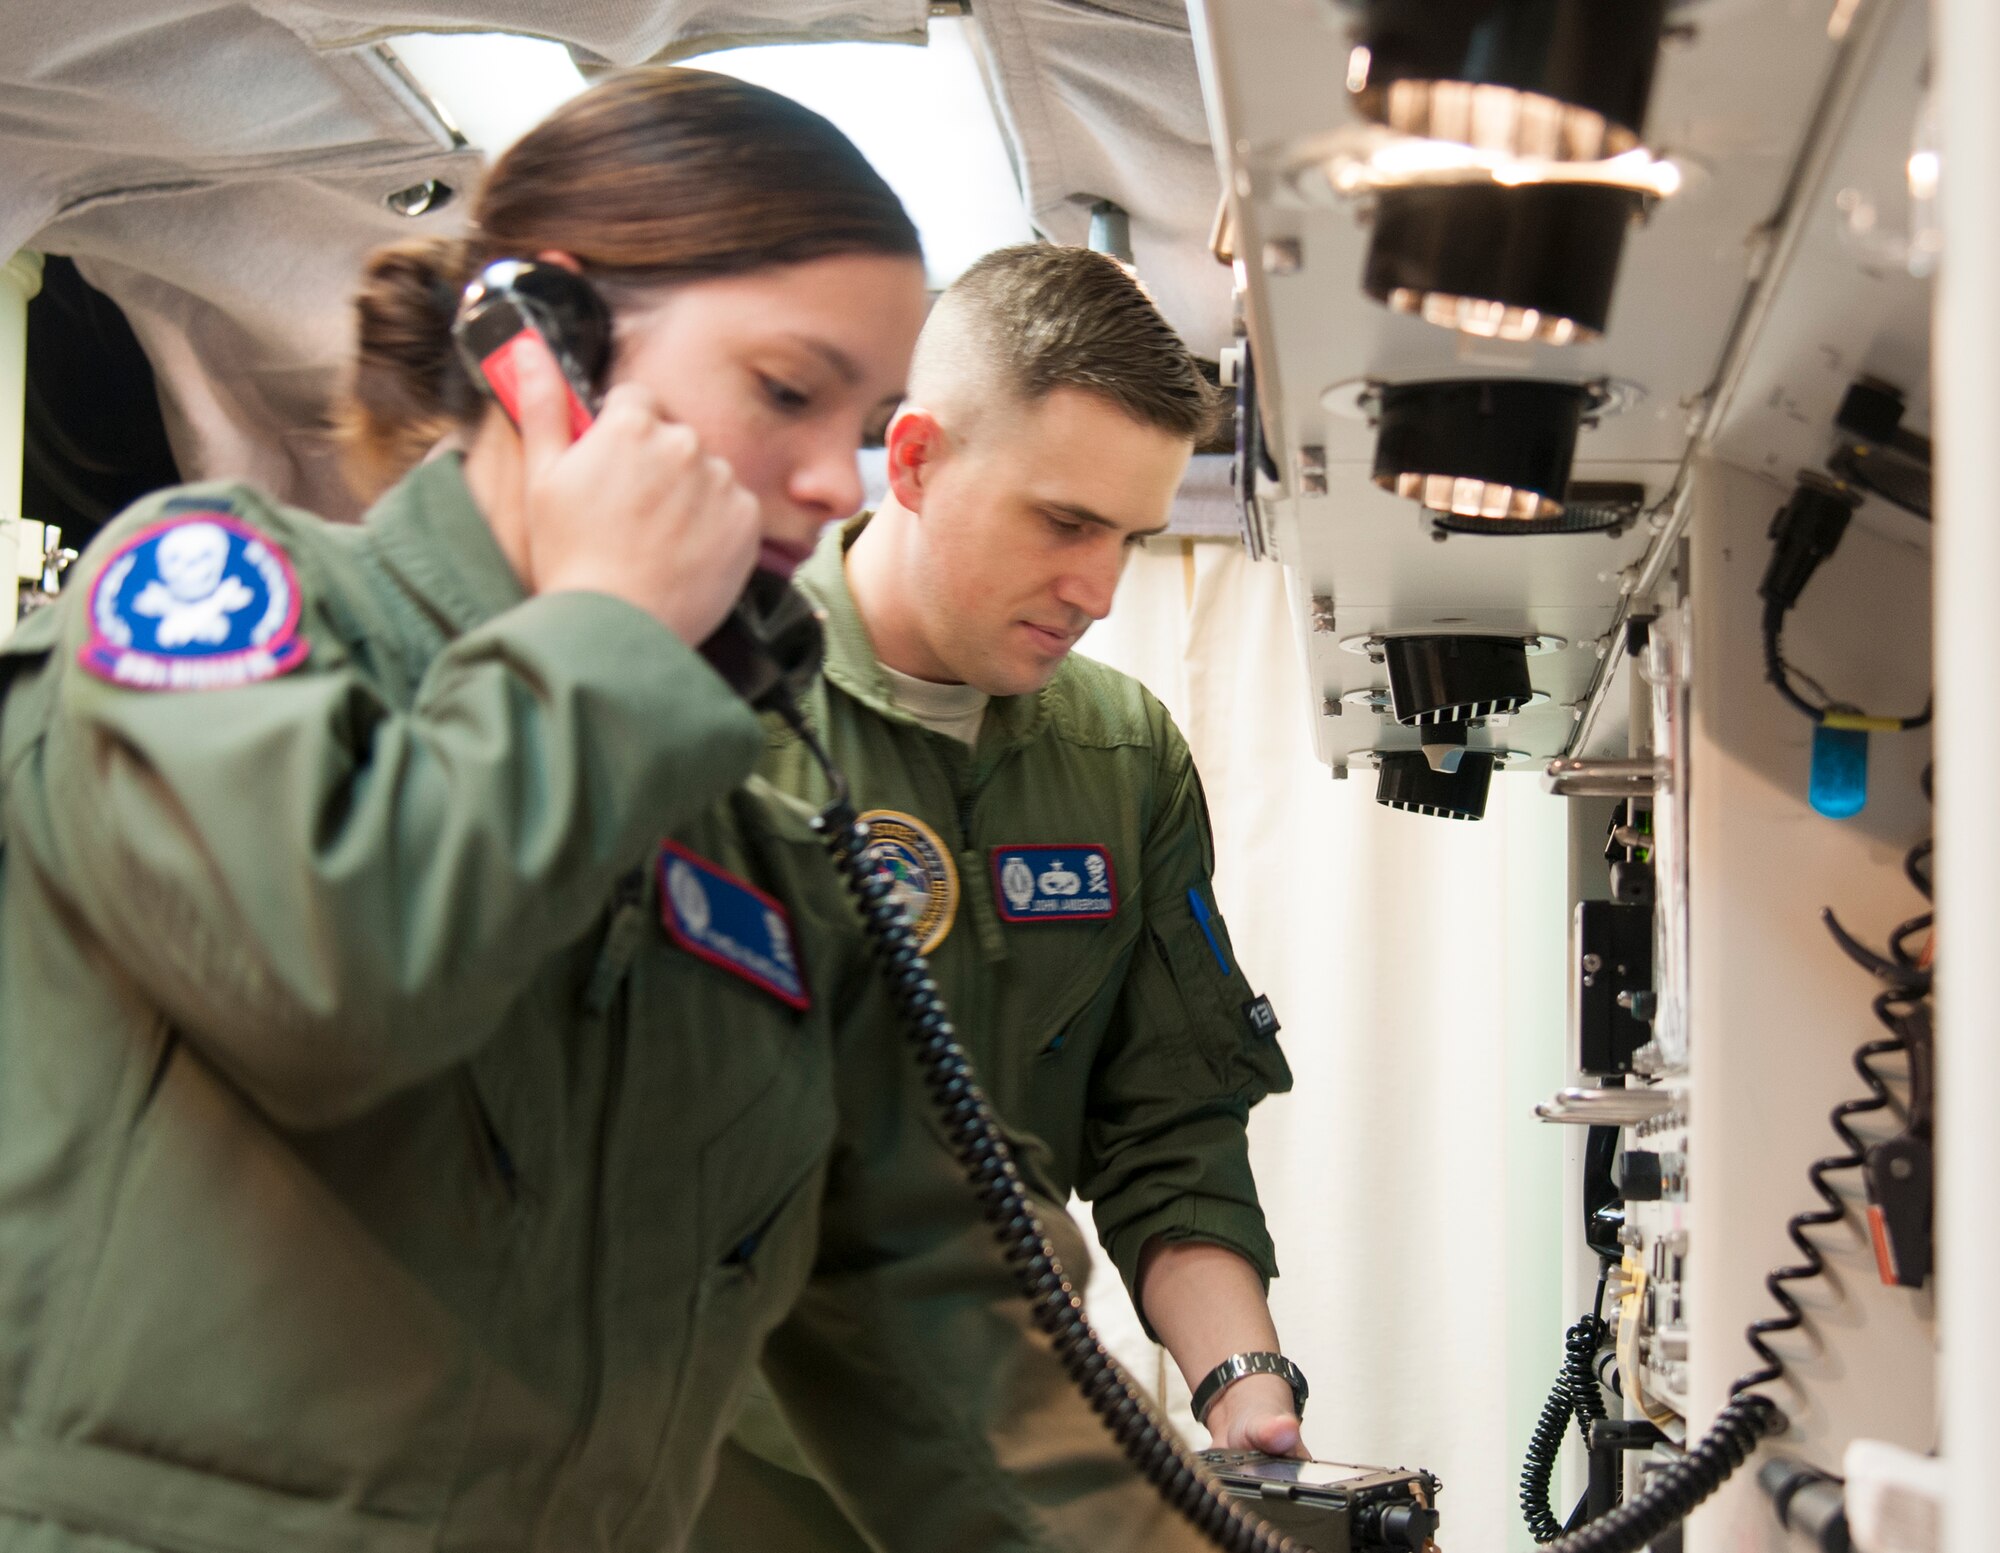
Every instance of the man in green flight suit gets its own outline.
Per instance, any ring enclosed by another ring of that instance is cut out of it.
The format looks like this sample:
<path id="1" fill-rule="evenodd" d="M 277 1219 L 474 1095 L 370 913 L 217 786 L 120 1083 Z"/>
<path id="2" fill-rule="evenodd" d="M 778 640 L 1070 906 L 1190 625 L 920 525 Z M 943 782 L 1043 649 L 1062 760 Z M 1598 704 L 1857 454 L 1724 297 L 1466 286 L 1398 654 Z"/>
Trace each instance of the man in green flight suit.
<path id="1" fill-rule="evenodd" d="M 1087 627 L 1108 612 L 1125 558 L 1138 540 L 1161 531 L 1194 445 L 1215 414 L 1215 398 L 1190 355 L 1127 270 L 1091 250 L 1038 245 L 989 254 L 939 299 L 921 337 L 906 399 L 887 436 L 888 496 L 879 509 L 829 533 L 796 579 L 828 612 L 827 672 L 808 709 L 871 821 L 873 857 L 894 874 L 957 1025 L 1001 1118 L 1043 1144 L 1053 1188 L 1090 1200 L 1098 1233 L 1148 1328 L 1174 1355 L 1217 1446 L 1298 1452 L 1305 1379 L 1281 1352 L 1264 1293 L 1277 1268 L 1246 1155 L 1249 1107 L 1291 1084 L 1272 1010 L 1240 970 L 1211 890 L 1212 841 L 1190 752 L 1161 704 L 1132 679 L 1069 652 Z M 766 1390 L 754 1389 L 690 1545 L 702 1553 L 868 1547 L 818 1482 Z M 820 773 L 798 740 L 774 731 L 763 773 L 811 802 L 824 796 Z"/>

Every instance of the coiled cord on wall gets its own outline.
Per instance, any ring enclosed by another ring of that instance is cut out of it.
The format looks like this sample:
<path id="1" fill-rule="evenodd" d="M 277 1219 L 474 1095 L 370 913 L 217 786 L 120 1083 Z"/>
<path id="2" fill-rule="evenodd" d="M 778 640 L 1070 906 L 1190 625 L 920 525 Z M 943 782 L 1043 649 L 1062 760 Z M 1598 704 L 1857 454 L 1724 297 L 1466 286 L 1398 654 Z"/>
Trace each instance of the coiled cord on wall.
<path id="1" fill-rule="evenodd" d="M 1763 1439 L 1783 1432 L 1789 1423 L 1775 1403 L 1758 1393 L 1733 1396 L 1717 1415 L 1708 1432 L 1680 1458 L 1653 1475 L 1644 1492 L 1548 1546 L 1551 1553 L 1635 1553 L 1683 1519 L 1726 1481 Z"/>
<path id="2" fill-rule="evenodd" d="M 1533 1431 L 1520 1481 L 1520 1506 L 1530 1534 L 1539 1545 L 1559 1538 L 1565 1528 L 1555 1517 L 1549 1499 L 1552 1478 L 1569 1420 L 1573 1417 L 1587 1445 L 1589 1424 L 1607 1416 L 1595 1371 L 1595 1359 L 1608 1330 L 1595 1309 L 1572 1325 L 1566 1334 L 1564 1363 Z"/>
<path id="3" fill-rule="evenodd" d="M 1839 1222 L 1845 1215 L 1845 1202 L 1825 1180 L 1834 1171 L 1861 1167 L 1867 1147 L 1851 1126 L 1854 1117 L 1898 1108 L 1890 1088 L 1871 1063 L 1874 1058 L 1908 1051 L 1902 1021 L 1931 991 L 1929 949 L 1911 949 L 1910 941 L 1933 926 L 1933 914 L 1928 911 L 1901 924 L 1891 935 L 1886 959 L 1857 943 L 1828 911 L 1821 916 L 1844 952 L 1887 984 L 1871 1005 L 1876 1016 L 1893 1034 L 1861 1045 L 1852 1061 L 1870 1096 L 1836 1105 L 1828 1120 L 1847 1152 L 1817 1160 L 1807 1174 L 1825 1207 L 1805 1211 L 1789 1221 L 1786 1232 L 1803 1257 L 1802 1263 L 1772 1271 L 1765 1286 L 1784 1314 L 1751 1324 L 1745 1338 L 1762 1363 L 1732 1383 L 1729 1400 L 1699 1443 L 1657 1474 L 1640 1495 L 1549 1546 L 1549 1553 L 1635 1553 L 1686 1516 L 1732 1474 L 1763 1439 L 1783 1433 L 1790 1425 L 1780 1406 L 1754 1389 L 1782 1377 L 1786 1365 L 1767 1340 L 1804 1324 L 1803 1310 L 1786 1285 L 1825 1274 L 1827 1263 L 1805 1231 Z M 1928 902 L 1931 897 L 1930 865 L 1934 843 L 1927 840 L 1912 847 L 1905 857 L 1905 875 Z M 1922 778 L 1925 795 L 1931 792 L 1929 769 Z"/>
<path id="4" fill-rule="evenodd" d="M 1092 1328 L 1020 1178 L 1013 1156 L 955 1032 L 889 879 L 866 865 L 866 835 L 837 768 L 800 718 L 788 718 L 828 777 L 833 796 L 813 823 L 842 878 L 857 900 L 866 932 L 917 1052 L 926 1087 L 944 1122 L 951 1146 L 995 1232 L 1036 1323 L 1050 1337 L 1070 1377 L 1142 1476 L 1214 1545 L 1231 1553 L 1304 1553 L 1295 1542 L 1231 1504 L 1201 1473 L 1193 1457 L 1159 1421 Z"/>
<path id="5" fill-rule="evenodd" d="M 1866 1146 L 1849 1124 L 1852 1118 L 1893 1108 L 1894 1101 L 1887 1084 L 1869 1063 L 1873 1057 L 1907 1052 L 1907 1045 L 1899 1039 L 1879 1039 L 1862 1044 L 1853 1055 L 1853 1066 L 1871 1093 L 1868 1099 L 1843 1101 L 1830 1112 L 1829 1123 L 1846 1147 L 1845 1153 L 1816 1160 L 1808 1169 L 1808 1180 L 1826 1206 L 1801 1212 L 1788 1221 L 1786 1233 L 1804 1260 L 1796 1264 L 1775 1269 L 1765 1278 L 1765 1288 L 1784 1314 L 1751 1323 L 1744 1338 L 1763 1363 L 1731 1384 L 1731 1397 L 1783 1377 L 1783 1360 L 1769 1345 L 1768 1338 L 1803 1326 L 1804 1311 L 1786 1285 L 1823 1276 L 1828 1268 L 1825 1257 L 1805 1231 L 1840 1223 L 1846 1216 L 1846 1202 L 1825 1179 L 1831 1172 L 1863 1168 Z M 1895 997 L 1885 992 L 1874 1001 L 1877 1017 L 1887 1020 L 1885 1008 Z"/>

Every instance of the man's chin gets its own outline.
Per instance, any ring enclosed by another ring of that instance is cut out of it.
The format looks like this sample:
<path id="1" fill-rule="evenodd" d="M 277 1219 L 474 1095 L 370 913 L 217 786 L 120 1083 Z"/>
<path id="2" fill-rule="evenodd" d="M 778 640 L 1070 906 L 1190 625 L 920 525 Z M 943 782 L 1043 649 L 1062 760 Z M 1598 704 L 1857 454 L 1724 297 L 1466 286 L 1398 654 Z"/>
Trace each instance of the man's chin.
<path id="1" fill-rule="evenodd" d="M 1032 662 L 989 663 L 960 671 L 961 680 L 994 698 L 1001 698 L 1036 693 L 1045 687 L 1055 676 L 1062 664 L 1062 657 L 1051 661 L 1039 658 Z"/>
<path id="2" fill-rule="evenodd" d="M 995 695 L 1023 695 L 1037 693 L 1049 684 L 1060 669 L 1067 654 L 1052 661 L 1039 661 L 1031 666 L 1023 666 L 1007 677 L 1008 689 L 988 691 Z"/>

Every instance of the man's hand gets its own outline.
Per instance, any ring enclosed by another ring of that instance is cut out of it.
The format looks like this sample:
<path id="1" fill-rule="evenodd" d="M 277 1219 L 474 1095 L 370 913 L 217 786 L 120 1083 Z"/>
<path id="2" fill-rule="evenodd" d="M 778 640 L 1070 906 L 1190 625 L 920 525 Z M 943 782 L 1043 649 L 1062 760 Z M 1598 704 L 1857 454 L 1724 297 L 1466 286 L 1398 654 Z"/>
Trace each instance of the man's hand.
<path id="1" fill-rule="evenodd" d="M 1259 1272 L 1240 1255 L 1221 1245 L 1196 1241 L 1172 1242 L 1153 1240 L 1142 1251 L 1139 1279 L 1140 1299 L 1147 1317 L 1193 1389 L 1218 1364 L 1236 1352 L 1281 1352 Z M 1246 1376 L 1224 1389 L 1210 1407 L 1205 1422 L 1216 1448 L 1260 1451 L 1273 1456 L 1306 1456 L 1291 1387 L 1282 1376 L 1258 1374 Z"/>
<path id="2" fill-rule="evenodd" d="M 756 561 L 760 531 L 759 506 L 722 459 L 704 453 L 692 429 L 668 420 L 653 393 L 632 382 L 611 388 L 594 426 L 572 443 L 565 385 L 556 363 L 537 342 L 518 356 L 520 423 L 529 587 L 535 593 L 581 590 L 608 593 L 647 611 L 692 646 L 704 641 L 733 607 Z"/>
<path id="3" fill-rule="evenodd" d="M 1214 1447 L 1232 1450 L 1255 1450 L 1271 1456 L 1291 1456 L 1303 1459 L 1309 1455 L 1303 1443 L 1290 1385 L 1279 1376 L 1251 1375 L 1226 1388 L 1208 1411 L 1206 1423 Z"/>

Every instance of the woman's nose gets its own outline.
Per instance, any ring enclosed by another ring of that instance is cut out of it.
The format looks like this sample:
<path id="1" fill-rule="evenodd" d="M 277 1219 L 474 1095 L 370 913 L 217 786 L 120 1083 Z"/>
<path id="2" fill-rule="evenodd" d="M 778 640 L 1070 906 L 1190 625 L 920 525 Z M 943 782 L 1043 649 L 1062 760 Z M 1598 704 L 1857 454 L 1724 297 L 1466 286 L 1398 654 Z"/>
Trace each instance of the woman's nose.
<path id="1" fill-rule="evenodd" d="M 797 504 L 813 512 L 824 522 L 844 519 L 858 510 L 864 500 L 865 492 L 854 444 L 844 440 L 838 446 L 821 449 L 799 467 L 792 482 L 791 495 Z"/>

